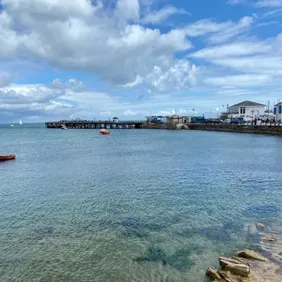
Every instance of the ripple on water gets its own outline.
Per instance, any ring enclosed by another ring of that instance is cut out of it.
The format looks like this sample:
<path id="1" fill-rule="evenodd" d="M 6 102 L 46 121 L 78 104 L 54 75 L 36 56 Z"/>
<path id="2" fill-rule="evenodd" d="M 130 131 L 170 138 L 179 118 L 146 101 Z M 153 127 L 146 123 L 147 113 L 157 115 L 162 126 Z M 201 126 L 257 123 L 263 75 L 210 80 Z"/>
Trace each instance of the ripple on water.
<path id="1" fill-rule="evenodd" d="M 245 224 L 250 222 L 278 219 L 281 215 L 282 200 L 280 163 L 282 158 L 282 145 L 280 137 L 189 131 L 175 131 L 117 130 L 108 138 L 101 138 L 96 130 L 47 130 L 39 128 L 27 128 L 16 131 L 0 128 L 0 141 L 3 151 L 15 152 L 18 158 L 15 162 L 0 164 L 0 196 L 3 200 L 0 206 L 0 254 L 0 281 L 39 282 L 61 281 L 76 282 L 100 281 L 173 282 L 203 282 L 206 267 L 216 266 L 218 255 L 229 255 L 238 248 L 247 247 L 257 242 L 257 234 L 244 231 Z M 22 140 L 21 144 L 17 143 L 18 138 Z"/>

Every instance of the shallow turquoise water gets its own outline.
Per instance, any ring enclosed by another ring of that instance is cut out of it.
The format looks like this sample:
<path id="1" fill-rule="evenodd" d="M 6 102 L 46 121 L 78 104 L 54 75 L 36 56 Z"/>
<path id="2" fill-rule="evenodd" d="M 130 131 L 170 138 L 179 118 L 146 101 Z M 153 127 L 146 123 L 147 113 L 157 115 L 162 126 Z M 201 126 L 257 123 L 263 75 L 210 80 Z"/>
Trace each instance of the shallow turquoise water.
<path id="1" fill-rule="evenodd" d="M 217 264 L 218 255 L 228 255 L 238 248 L 249 246 L 257 239 L 244 232 L 244 224 L 260 221 L 265 222 L 282 219 L 282 175 L 281 171 L 282 149 L 282 138 L 270 136 L 192 131 L 114 130 L 112 136 L 100 136 L 96 130 L 56 130 L 41 128 L 1 128 L 0 129 L 0 154 L 17 153 L 17 160 L 0 164 L 0 281 L 131 281 L 157 282 L 162 281 L 205 281 L 205 269 Z"/>

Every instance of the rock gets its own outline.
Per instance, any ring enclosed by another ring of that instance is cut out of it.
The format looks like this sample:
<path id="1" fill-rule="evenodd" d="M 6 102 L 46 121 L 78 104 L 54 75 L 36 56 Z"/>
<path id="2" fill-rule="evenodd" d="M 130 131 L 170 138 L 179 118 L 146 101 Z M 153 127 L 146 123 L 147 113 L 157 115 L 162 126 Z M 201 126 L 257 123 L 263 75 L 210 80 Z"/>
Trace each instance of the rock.
<path id="1" fill-rule="evenodd" d="M 219 264 L 223 267 L 224 267 L 228 264 L 231 263 L 235 264 L 239 264 L 241 263 L 237 260 L 223 257 L 219 257 Z"/>
<path id="2" fill-rule="evenodd" d="M 224 269 L 229 271 L 233 274 L 235 275 L 239 275 L 244 277 L 248 277 L 250 273 L 250 267 L 247 265 L 243 264 L 239 264 L 229 263 L 224 268 Z"/>
<path id="3" fill-rule="evenodd" d="M 221 276 L 219 275 L 217 270 L 213 268 L 208 268 L 207 272 L 206 273 L 207 276 L 212 280 L 221 280 Z"/>
<path id="4" fill-rule="evenodd" d="M 250 259 L 258 260 L 261 261 L 265 261 L 263 262 L 267 261 L 267 259 L 256 252 L 248 249 L 243 250 L 239 251 L 236 254 L 236 256 L 245 258 Z"/>
<path id="5" fill-rule="evenodd" d="M 247 259 L 245 258 L 238 257 L 234 256 L 232 256 L 232 260 L 233 259 L 239 262 L 240 263 L 248 265 L 250 265 Z"/>
<path id="6" fill-rule="evenodd" d="M 276 242 L 277 240 L 278 239 L 273 236 L 267 235 L 263 237 L 262 240 L 272 242 Z"/>
<path id="7" fill-rule="evenodd" d="M 258 228 L 262 230 L 266 227 L 265 226 L 263 223 L 258 223 L 256 224 L 257 228 Z"/>
<path id="8" fill-rule="evenodd" d="M 219 271 L 218 272 L 222 279 L 221 278 L 220 282 L 233 282 L 233 280 L 229 277 L 227 273 L 221 270 Z"/>

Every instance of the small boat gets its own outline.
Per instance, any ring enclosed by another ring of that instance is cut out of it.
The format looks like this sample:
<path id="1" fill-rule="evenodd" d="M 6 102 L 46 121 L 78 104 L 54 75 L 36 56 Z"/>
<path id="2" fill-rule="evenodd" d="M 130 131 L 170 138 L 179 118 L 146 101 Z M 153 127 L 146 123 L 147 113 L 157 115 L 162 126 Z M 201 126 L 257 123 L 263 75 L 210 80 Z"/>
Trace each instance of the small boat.
<path id="1" fill-rule="evenodd" d="M 23 124 L 21 119 L 20 121 L 19 119 L 19 124 L 22 125 Z"/>
<path id="2" fill-rule="evenodd" d="M 65 124 L 62 124 L 61 127 L 61 129 L 66 130 L 67 128 Z"/>
<path id="3" fill-rule="evenodd" d="M 12 160 L 16 158 L 16 155 L 0 155 L 0 161 L 5 161 Z"/>
<path id="4" fill-rule="evenodd" d="M 103 130 L 100 130 L 100 135 L 106 135 L 111 134 L 109 130 L 105 129 L 101 129 Z"/>

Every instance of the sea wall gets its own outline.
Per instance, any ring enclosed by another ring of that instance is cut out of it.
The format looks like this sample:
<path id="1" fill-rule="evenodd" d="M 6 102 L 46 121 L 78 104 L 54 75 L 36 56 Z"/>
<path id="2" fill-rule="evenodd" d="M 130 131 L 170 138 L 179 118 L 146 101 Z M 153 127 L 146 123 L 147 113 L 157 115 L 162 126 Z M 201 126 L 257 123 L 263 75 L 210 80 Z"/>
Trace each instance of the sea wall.
<path id="1" fill-rule="evenodd" d="M 264 125 L 260 126 L 252 125 L 231 125 L 225 124 L 227 125 L 217 124 L 190 124 L 189 127 L 192 130 L 202 130 L 211 131 L 230 132 L 245 133 L 260 134 L 281 135 L 282 135 L 282 126 L 268 126 Z"/>

